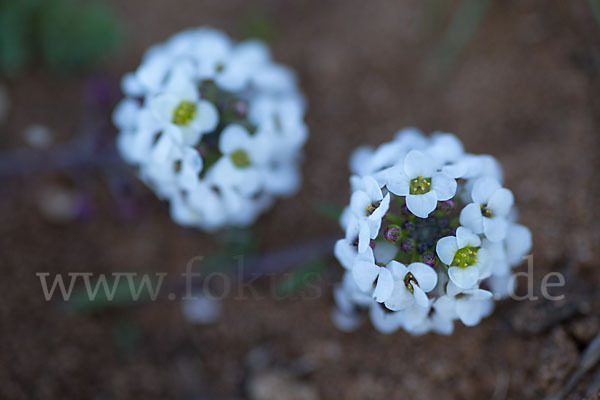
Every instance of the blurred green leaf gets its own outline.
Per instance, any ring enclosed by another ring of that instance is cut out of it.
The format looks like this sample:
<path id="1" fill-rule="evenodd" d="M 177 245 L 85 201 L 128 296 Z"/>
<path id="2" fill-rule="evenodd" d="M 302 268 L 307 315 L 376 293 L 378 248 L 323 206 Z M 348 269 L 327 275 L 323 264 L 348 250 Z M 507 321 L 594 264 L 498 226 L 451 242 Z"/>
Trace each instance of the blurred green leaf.
<path id="1" fill-rule="evenodd" d="M 88 68 L 105 58 L 117 45 L 121 36 L 121 30 L 116 17 L 107 5 L 101 2 L 91 2 L 83 0 L 0 0 L 0 75 L 13 77 L 23 72 L 34 62 L 40 62 L 43 66 L 61 74 L 66 74 L 79 69 Z"/>
<path id="2" fill-rule="evenodd" d="M 315 204 L 314 208 L 317 213 L 323 216 L 331 219 L 337 222 L 340 218 L 343 212 L 343 208 L 335 204 L 324 202 L 319 202 Z"/>
<path id="3" fill-rule="evenodd" d="M 31 37 L 31 29 L 30 31 L 32 13 L 35 11 L 36 0 L 22 0 L 18 1 L 0 1 L 0 71 L 3 75 L 10 76 L 14 76 L 21 72 L 32 55 L 32 49 L 30 45 Z"/>
<path id="4" fill-rule="evenodd" d="M 275 292 L 278 297 L 288 297 L 304 289 L 311 283 L 315 281 L 326 268 L 328 263 L 323 259 L 316 259 L 309 262 L 288 274 L 279 282 L 275 288 Z"/>
<path id="5" fill-rule="evenodd" d="M 238 31 L 240 39 L 259 39 L 270 43 L 276 36 L 276 28 L 274 20 L 264 13 L 254 10 L 249 10 L 240 18 Z"/>
<path id="6" fill-rule="evenodd" d="M 70 298 L 66 303 L 66 307 L 68 311 L 76 313 L 89 313 L 111 308 L 120 307 L 131 304 L 135 302 L 148 300 L 150 296 L 147 285 L 151 285 L 152 289 L 157 289 L 158 282 L 157 278 L 147 274 L 140 274 L 139 276 L 135 275 L 129 276 L 112 276 L 108 278 L 104 275 L 100 275 L 100 278 L 90 282 L 90 286 L 82 284 L 75 288 Z M 92 292 L 96 288 L 95 296 L 90 296 L 90 288 Z"/>
<path id="7" fill-rule="evenodd" d="M 600 5 L 598 1 L 599 0 L 588 0 L 588 3 L 592 11 L 594 17 L 599 26 L 600 24 Z"/>
<path id="8" fill-rule="evenodd" d="M 112 332 L 113 342 L 123 355 L 130 356 L 134 354 L 139 342 L 141 335 L 140 329 L 138 325 L 128 320 L 121 320 L 113 327 Z"/>
<path id="9" fill-rule="evenodd" d="M 110 10 L 105 4 L 97 3 L 81 4 L 77 7 L 74 0 L 46 0 L 39 13 L 39 38 L 42 58 L 45 65 L 58 72 L 70 72 L 77 69 L 87 68 L 106 57 L 107 52 L 114 48 L 120 35 L 116 20 Z"/>
<path id="10" fill-rule="evenodd" d="M 445 76 L 451 69 L 460 53 L 472 39 L 487 9 L 492 0 L 462 0 L 455 12 L 447 28 L 441 41 L 433 54 L 432 63 L 439 77 Z"/>

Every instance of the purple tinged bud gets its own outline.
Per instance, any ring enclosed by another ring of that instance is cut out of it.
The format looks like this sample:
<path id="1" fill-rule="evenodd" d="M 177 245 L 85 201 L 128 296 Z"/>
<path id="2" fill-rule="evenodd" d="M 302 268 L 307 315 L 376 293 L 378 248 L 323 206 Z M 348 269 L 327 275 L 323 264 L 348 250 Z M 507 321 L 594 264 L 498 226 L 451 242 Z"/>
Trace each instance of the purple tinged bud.
<path id="1" fill-rule="evenodd" d="M 414 244 L 413 240 L 409 239 L 405 239 L 401 244 L 401 249 L 403 252 L 407 252 L 407 253 L 413 250 L 414 248 Z"/>
<path id="2" fill-rule="evenodd" d="M 245 101 L 238 100 L 234 102 L 233 108 L 236 114 L 241 117 L 245 117 L 247 115 L 248 109 L 248 105 Z"/>
<path id="3" fill-rule="evenodd" d="M 435 256 L 433 253 L 429 252 L 425 252 L 422 256 L 423 262 L 424 263 L 432 267 L 434 266 L 435 262 Z"/>
<path id="4" fill-rule="evenodd" d="M 384 233 L 384 238 L 389 241 L 394 243 L 398 241 L 399 240 L 401 236 L 401 229 L 395 226 L 391 226 L 386 229 Z"/>
<path id="5" fill-rule="evenodd" d="M 415 223 L 411 221 L 406 221 L 402 226 L 403 230 L 404 230 L 409 233 L 413 232 L 415 229 Z"/>
<path id="6" fill-rule="evenodd" d="M 441 202 L 439 206 L 440 210 L 444 211 L 445 212 L 449 212 L 453 210 L 455 205 L 454 200 L 450 199 L 451 200 L 448 200 Z"/>

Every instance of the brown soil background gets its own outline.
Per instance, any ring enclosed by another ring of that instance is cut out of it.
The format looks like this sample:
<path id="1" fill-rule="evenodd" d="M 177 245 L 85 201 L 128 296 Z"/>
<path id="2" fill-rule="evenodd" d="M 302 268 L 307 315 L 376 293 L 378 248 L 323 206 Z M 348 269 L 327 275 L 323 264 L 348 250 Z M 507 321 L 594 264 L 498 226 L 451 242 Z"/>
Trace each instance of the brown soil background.
<path id="1" fill-rule="evenodd" d="M 504 166 L 507 186 L 515 192 L 521 221 L 533 230 L 536 289 L 545 273 L 558 270 L 567 277 L 563 303 L 504 301 L 491 317 L 472 329 L 459 325 L 451 337 L 432 335 L 413 337 L 401 332 L 386 337 L 367 324 L 351 335 L 339 332 L 330 324 L 331 290 L 337 272 L 327 273 L 318 300 L 225 300 L 224 315 L 214 326 L 192 326 L 182 317 L 178 302 L 166 301 L 84 315 L 66 314 L 57 304 L 44 301 L 36 273 L 147 271 L 182 272 L 189 258 L 215 250 L 217 243 L 211 236 L 176 226 L 155 196 L 137 184 L 145 205 L 142 215 L 127 223 L 116 218 L 104 179 L 94 174 L 88 175 L 96 209 L 91 221 L 56 225 L 41 216 L 36 199 L 40 188 L 57 176 L 45 172 L 0 182 L 0 397 L 8 399 L 129 399 L 133 398 L 222 399 L 540 399 L 561 389 L 579 364 L 582 351 L 600 329 L 600 227 L 598 207 L 600 49 L 600 29 L 585 1 L 494 1 L 473 39 L 444 80 L 435 81 L 430 57 L 443 32 L 439 21 L 425 30 L 421 1 L 284 1 L 110 0 L 126 24 L 127 35 L 122 52 L 100 69 L 113 81 L 136 67 L 145 48 L 184 28 L 208 24 L 238 36 L 241 22 L 250 13 L 264 13 L 274 22 L 277 35 L 271 46 L 276 59 L 296 68 L 309 105 L 307 120 L 310 130 L 301 194 L 281 202 L 255 226 L 264 252 L 320 236 L 341 234 L 335 223 L 314 213 L 314 204 L 324 201 L 344 205 L 348 198 L 348 157 L 353 149 L 363 143 L 376 145 L 390 139 L 397 129 L 412 124 L 428 132 L 438 128 L 458 134 L 469 152 L 494 154 Z M 32 121 L 51 127 L 58 145 L 77 135 L 84 110 L 81 91 L 85 77 L 56 80 L 35 71 L 15 82 L 6 83 L 12 99 L 11 115 L 1 126 L 0 149 L 7 150 L 25 146 L 22 131 Z M 587 374 L 569 398 L 581 399 L 596 373 Z M 135 333 L 124 348 L 119 336 L 123 326 Z M 330 271 L 339 271 L 332 259 Z"/>

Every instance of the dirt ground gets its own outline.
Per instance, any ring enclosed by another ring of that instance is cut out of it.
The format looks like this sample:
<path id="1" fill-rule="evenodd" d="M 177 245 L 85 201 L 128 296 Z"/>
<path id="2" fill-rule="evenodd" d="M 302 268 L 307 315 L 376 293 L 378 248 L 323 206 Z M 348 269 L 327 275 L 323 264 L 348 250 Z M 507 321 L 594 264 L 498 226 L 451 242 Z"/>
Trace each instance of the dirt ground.
<path id="1" fill-rule="evenodd" d="M 438 129 L 458 134 L 469 152 L 494 154 L 505 168 L 506 184 L 515 193 L 522 223 L 532 228 L 536 292 L 545 273 L 556 271 L 565 275 L 567 285 L 556 292 L 565 295 L 563 302 L 505 301 L 476 328 L 457 327 L 453 335 L 412 337 L 402 332 L 383 336 L 367 324 L 352 334 L 341 333 L 330 322 L 331 286 L 339 276 L 339 267 L 332 258 L 316 299 L 225 299 L 223 317 L 212 326 L 191 325 L 181 314 L 179 302 L 165 301 L 86 314 L 67 313 L 58 304 L 45 302 L 36 272 L 64 273 L 71 272 L 164 271 L 174 275 L 183 271 L 189 258 L 213 252 L 218 243 L 211 235 L 175 226 L 166 209 L 142 184 L 134 183 L 136 210 L 131 218 L 118 217 L 107 179 L 96 171 L 80 171 L 68 179 L 82 179 L 94 207 L 87 218 L 62 224 L 39 211 L 45 187 L 66 178 L 50 170 L 0 179 L 0 397 L 8 399 L 337 399 L 541 399 L 562 389 L 581 362 L 582 352 L 600 330 L 600 227 L 598 171 L 600 164 L 600 30 L 586 1 L 503 0 L 493 2 L 474 37 L 445 76 L 435 71 L 435 50 L 448 20 L 431 18 L 419 0 L 385 1 L 220 1 L 109 0 L 125 22 L 126 34 L 123 50 L 97 71 L 114 86 L 124 72 L 135 69 L 145 48 L 188 26 L 213 25 L 237 37 L 254 15 L 267 15 L 276 33 L 272 42 L 273 57 L 296 68 L 309 105 L 307 120 L 310 131 L 304 167 L 304 185 L 296 198 L 280 201 L 255 227 L 263 253 L 321 236 L 342 235 L 336 223 L 315 213 L 315 204 L 325 202 L 342 205 L 348 201 L 348 157 L 355 146 L 387 142 L 398 128 L 414 124 L 427 132 Z M 89 75 L 56 80 L 37 70 L 16 81 L 4 83 L 11 97 L 11 113 L 0 126 L 0 150 L 7 151 L 24 147 L 23 129 L 34 121 L 52 129 L 57 147 L 80 134 L 86 104 L 81 97 Z M 585 375 L 567 399 L 581 399 L 600 379 L 595 370 Z M 262 282 L 260 292 L 268 295 L 268 282 Z"/>

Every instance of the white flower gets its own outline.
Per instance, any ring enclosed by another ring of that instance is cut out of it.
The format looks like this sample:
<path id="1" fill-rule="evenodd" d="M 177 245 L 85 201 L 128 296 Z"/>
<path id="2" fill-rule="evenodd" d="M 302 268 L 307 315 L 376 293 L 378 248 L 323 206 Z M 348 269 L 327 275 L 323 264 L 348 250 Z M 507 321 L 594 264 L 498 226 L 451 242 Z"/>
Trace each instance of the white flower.
<path id="1" fill-rule="evenodd" d="M 221 87 L 230 91 L 238 91 L 246 88 L 251 77 L 269 62 L 270 56 L 269 50 L 264 43 L 254 40 L 241 43 L 230 49 L 228 48 L 228 44 L 224 42 L 214 43 L 199 43 L 199 45 L 205 45 L 214 50 L 211 54 L 207 49 L 198 48 L 195 50 L 207 55 L 199 63 L 199 77 L 206 79 L 212 79 Z"/>
<path id="2" fill-rule="evenodd" d="M 440 260 L 449 267 L 448 272 L 449 278 L 459 287 L 465 289 L 469 289 L 473 287 L 485 273 L 489 259 L 489 255 L 486 249 L 481 248 L 481 239 L 467 228 L 459 227 L 456 232 L 456 236 L 445 237 L 439 240 L 436 246 L 436 252 Z"/>
<path id="3" fill-rule="evenodd" d="M 172 135 L 177 142 L 185 145 L 196 146 L 204 133 L 212 131 L 217 125 L 219 116 L 215 106 L 210 102 L 200 99 L 194 81 L 181 72 L 173 74 L 166 85 L 165 91 L 150 99 L 150 106 L 158 120 L 163 123 L 167 132 Z"/>
<path id="4" fill-rule="evenodd" d="M 394 311 L 405 310 L 416 304 L 421 307 L 428 307 L 428 298 L 426 293 L 434 289 L 437 283 L 437 275 L 433 268 L 423 263 L 417 262 L 412 263 L 407 267 L 403 264 L 396 261 L 392 261 L 386 266 L 391 272 L 393 283 L 393 291 L 385 301 L 386 308 Z M 389 279 L 389 275 L 384 275 L 380 279 Z"/>
<path id="5" fill-rule="evenodd" d="M 262 187 L 261 173 L 260 169 L 266 158 L 269 149 L 267 144 L 259 134 L 250 135 L 247 130 L 239 125 L 230 125 L 222 131 L 219 143 L 219 149 L 223 156 L 214 166 L 209 174 L 211 179 L 221 185 L 227 184 L 235 188 L 245 195 L 250 196 L 258 192 Z"/>
<path id="6" fill-rule="evenodd" d="M 303 120 L 305 109 L 304 101 L 299 95 L 281 97 L 261 96 L 253 100 L 250 104 L 248 115 L 249 120 L 272 134 L 274 138 L 274 143 L 277 147 L 277 154 L 283 152 L 282 157 L 289 157 L 290 150 L 294 150 L 299 146 L 303 145 L 307 138 L 307 127 Z"/>
<path id="7" fill-rule="evenodd" d="M 418 217 L 423 218 L 427 218 L 432 211 L 436 208 L 438 201 L 444 201 L 453 197 L 456 192 L 457 184 L 455 180 L 444 173 L 435 170 L 435 160 L 426 154 L 420 151 L 413 150 L 405 157 L 403 165 L 390 168 L 386 173 L 386 185 L 389 191 L 399 196 L 406 196 L 406 205 L 411 212 Z"/>
<path id="8" fill-rule="evenodd" d="M 500 183 L 495 179 L 491 177 L 484 177 L 476 181 L 472 191 L 472 197 L 473 203 L 468 204 L 461 212 L 460 217 L 460 223 L 476 233 L 484 233 L 489 240 L 495 242 L 503 240 L 506 236 L 508 225 L 507 217 L 514 203 L 514 199 L 511 191 L 501 187 Z"/>
<path id="9" fill-rule="evenodd" d="M 437 132 L 432 135 L 431 142 L 431 146 L 426 151 L 431 156 L 431 160 L 436 162 L 436 167 L 440 168 L 447 163 L 456 161 L 463 155 L 464 151 L 462 143 L 457 137 L 449 133 Z"/>
<path id="10" fill-rule="evenodd" d="M 394 281 L 391 271 L 387 268 L 376 265 L 372 251 L 368 249 L 364 253 L 360 253 L 351 269 L 352 275 L 357 286 L 361 291 L 371 293 L 373 300 L 381 303 L 388 299 L 394 288 Z"/>
<path id="11" fill-rule="evenodd" d="M 459 318 L 466 326 L 473 326 L 478 324 L 482 318 L 490 314 L 493 308 L 492 293 L 488 291 L 477 288 L 463 290 L 455 295 L 446 295 L 437 299 L 433 306 L 441 315 L 447 318 Z"/>
<path id="12" fill-rule="evenodd" d="M 350 202 L 350 208 L 353 218 L 351 218 L 347 229 L 347 239 L 353 239 L 348 235 L 358 237 L 358 248 L 359 252 L 363 252 L 369 245 L 371 239 L 376 237 L 380 229 L 382 220 L 389 208 L 390 202 L 390 197 L 389 193 L 384 196 L 378 184 L 372 177 L 368 177 L 360 178 L 357 185 L 360 189 L 353 193 Z"/>

